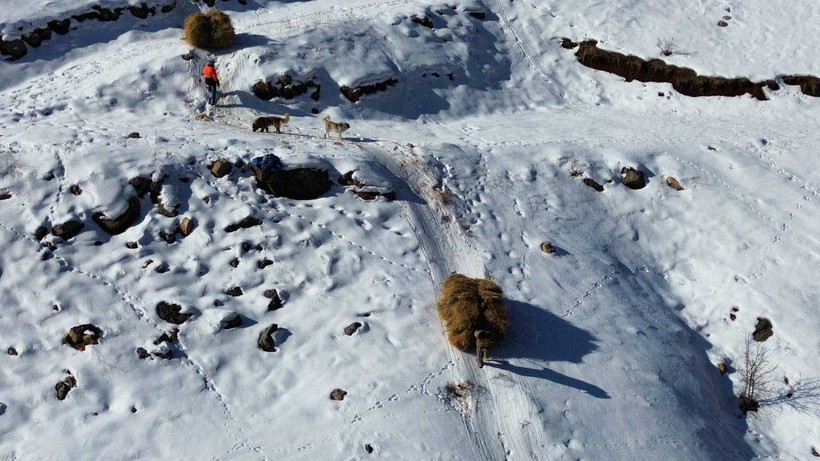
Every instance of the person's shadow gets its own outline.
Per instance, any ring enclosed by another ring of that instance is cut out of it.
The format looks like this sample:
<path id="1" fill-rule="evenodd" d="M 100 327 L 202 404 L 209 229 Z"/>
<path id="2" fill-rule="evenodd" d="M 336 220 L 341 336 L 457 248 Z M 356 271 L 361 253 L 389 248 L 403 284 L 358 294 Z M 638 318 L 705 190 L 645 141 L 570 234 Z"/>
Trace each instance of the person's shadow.
<path id="1" fill-rule="evenodd" d="M 547 310 L 522 301 L 504 300 L 509 309 L 511 322 L 509 336 L 505 342 L 496 346 L 493 351 L 493 360 L 487 361 L 485 365 L 505 370 L 522 376 L 543 379 L 580 390 L 596 398 L 609 399 L 609 394 L 604 390 L 590 383 L 564 375 L 548 368 L 527 368 L 512 363 L 512 359 L 531 359 L 537 362 L 550 362 L 561 361 L 573 363 L 581 363 L 584 356 L 596 350 L 596 338 L 589 332 L 573 325 L 566 320 L 553 314 Z"/>

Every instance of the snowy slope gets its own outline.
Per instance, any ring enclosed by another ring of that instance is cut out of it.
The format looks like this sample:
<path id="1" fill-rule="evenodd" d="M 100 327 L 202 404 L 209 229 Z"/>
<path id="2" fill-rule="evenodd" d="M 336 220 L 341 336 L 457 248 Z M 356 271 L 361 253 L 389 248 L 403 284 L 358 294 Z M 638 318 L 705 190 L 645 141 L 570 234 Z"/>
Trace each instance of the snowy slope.
<path id="1" fill-rule="evenodd" d="M 675 37 L 682 50 L 668 61 L 707 73 L 763 79 L 786 73 L 817 75 L 815 10 L 809 4 L 644 2 L 481 2 L 317 0 L 309 2 L 224 2 L 238 31 L 236 47 L 215 54 L 223 96 L 208 122 L 194 119 L 206 107 L 198 73 L 207 54 L 190 51 L 179 39 L 184 15 L 200 7 L 183 1 L 175 11 L 155 18 L 84 26 L 0 68 L 0 192 L 11 196 L 0 202 L 0 347 L 19 353 L 0 357 L 0 459 L 64 459 L 80 445 L 84 457 L 106 459 L 367 459 L 420 460 L 681 459 L 810 459 L 812 447 L 820 451 L 820 352 L 817 279 L 820 172 L 815 161 L 818 101 L 785 86 L 764 103 L 750 98 L 686 98 L 663 84 L 643 84 L 584 68 L 559 39 L 596 38 L 605 48 L 652 58 L 658 38 Z M 448 345 L 434 308 L 438 285 L 453 271 L 494 278 L 504 288 L 512 319 L 510 337 L 484 368 Z M 335 179 L 349 170 L 397 193 L 397 200 L 365 202 L 338 184 L 317 200 L 300 201 L 267 196 L 245 168 L 216 179 L 207 168 L 217 157 L 245 161 L 272 152 L 289 165 L 321 166 Z M 735 397 L 743 342 L 760 316 L 772 319 L 775 335 L 766 342 L 778 367 L 772 392 L 759 413 L 741 417 Z M 112 217 L 125 211 L 132 177 L 163 177 L 165 201 L 180 203 L 178 218 L 162 216 L 146 195 L 136 224 L 120 235 L 108 236 L 90 218 L 96 211 Z M 321 82 L 321 98 L 262 101 L 249 92 L 253 83 L 286 73 Z M 156 316 L 161 301 L 179 304 L 194 317 L 180 327 L 172 359 L 138 359 L 136 348 L 156 349 L 153 340 L 175 327 Z M 46 1 L 0 15 L 6 27 L 42 22 L 70 10 Z M 60 343 L 69 328 L 90 322 L 104 330 L 100 343 L 79 352 Z M 398 84 L 353 104 L 338 93 L 341 86 L 375 83 L 389 77 Z M 85 221 L 83 232 L 66 242 L 50 235 L 38 241 L 35 231 L 71 219 Z M 288 112 L 292 117 L 281 135 L 250 132 L 254 117 Z M 320 118 L 326 114 L 353 125 L 342 141 L 324 139 Z M 619 182 L 624 165 L 648 171 L 648 187 L 632 191 Z M 197 222 L 192 234 L 171 244 L 160 239 L 186 216 Z M 256 345 L 260 333 L 273 322 L 278 352 L 264 353 Z M 63 401 L 56 400 L 54 386 L 70 373 L 79 383 Z M 262 225 L 227 233 L 224 228 L 250 215 Z M 285 307 L 268 312 L 265 290 L 279 291 Z M 235 312 L 243 318 L 239 329 L 221 329 L 220 320 Z M 469 382 L 466 394 L 455 398 L 446 387 Z M 583 177 L 605 185 L 602 194 L 584 185 Z M 553 256 L 538 249 L 548 239 L 559 249 Z M 663 182 L 671 174 L 685 189 L 677 192 Z M 348 392 L 342 402 L 328 398 L 336 387 Z M 725 377 L 714 366 L 723 360 L 731 365 Z M 362 326 L 350 336 L 343 330 L 355 321 Z M 428 16 L 432 29 L 412 20 Z M 715 23 L 730 14 L 726 29 Z M 451 192 L 448 202 L 435 189 Z"/>

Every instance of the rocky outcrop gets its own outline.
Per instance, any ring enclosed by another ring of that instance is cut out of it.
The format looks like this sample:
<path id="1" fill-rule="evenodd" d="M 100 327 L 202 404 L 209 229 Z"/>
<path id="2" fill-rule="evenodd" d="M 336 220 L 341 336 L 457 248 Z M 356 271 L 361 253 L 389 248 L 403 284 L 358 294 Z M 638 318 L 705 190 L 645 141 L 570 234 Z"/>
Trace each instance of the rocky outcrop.
<path id="1" fill-rule="evenodd" d="M 258 98 L 267 101 L 277 97 L 289 100 L 293 99 L 312 90 L 310 97 L 318 102 L 320 95 L 320 91 L 321 85 L 313 78 L 309 78 L 301 81 L 297 81 L 289 74 L 286 73 L 279 76 L 275 82 L 269 81 L 260 81 L 253 85 L 252 90 L 253 94 Z"/>

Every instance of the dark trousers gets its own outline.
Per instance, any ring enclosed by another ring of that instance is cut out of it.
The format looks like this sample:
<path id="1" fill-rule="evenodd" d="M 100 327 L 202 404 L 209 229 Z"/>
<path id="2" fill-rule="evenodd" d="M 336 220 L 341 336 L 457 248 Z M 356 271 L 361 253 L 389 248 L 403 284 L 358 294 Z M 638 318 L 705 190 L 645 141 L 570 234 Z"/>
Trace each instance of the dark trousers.
<path id="1" fill-rule="evenodd" d="M 209 97 L 209 102 L 211 105 L 215 105 L 217 100 L 217 86 L 214 84 L 207 84 L 207 87 L 209 91 L 208 99 Z"/>

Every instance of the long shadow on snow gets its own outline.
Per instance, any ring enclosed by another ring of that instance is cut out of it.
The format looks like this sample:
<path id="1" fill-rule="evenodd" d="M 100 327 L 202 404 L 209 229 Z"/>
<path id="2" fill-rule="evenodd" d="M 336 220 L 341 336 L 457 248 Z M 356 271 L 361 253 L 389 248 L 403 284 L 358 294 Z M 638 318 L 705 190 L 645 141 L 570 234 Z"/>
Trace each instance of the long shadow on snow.
<path id="1" fill-rule="evenodd" d="M 494 359 L 485 364 L 523 376 L 543 379 L 580 390 L 596 398 L 605 399 L 611 398 L 606 391 L 590 383 L 567 376 L 547 368 L 527 368 L 515 365 L 505 359 L 516 358 L 528 358 L 538 362 L 561 361 L 573 363 L 581 363 L 583 357 L 597 349 L 596 338 L 589 332 L 580 328 L 542 308 L 521 301 L 505 300 L 511 315 L 511 334 L 507 342 L 494 349 Z"/>

